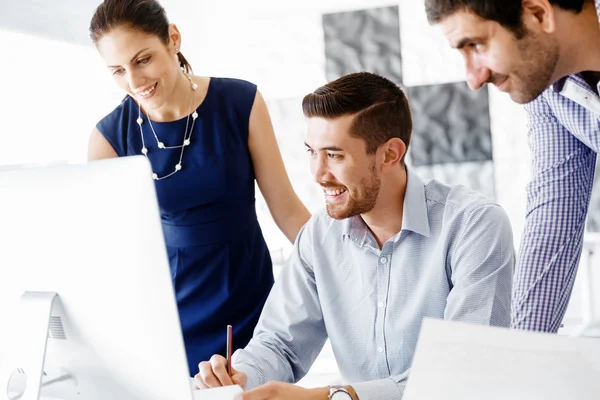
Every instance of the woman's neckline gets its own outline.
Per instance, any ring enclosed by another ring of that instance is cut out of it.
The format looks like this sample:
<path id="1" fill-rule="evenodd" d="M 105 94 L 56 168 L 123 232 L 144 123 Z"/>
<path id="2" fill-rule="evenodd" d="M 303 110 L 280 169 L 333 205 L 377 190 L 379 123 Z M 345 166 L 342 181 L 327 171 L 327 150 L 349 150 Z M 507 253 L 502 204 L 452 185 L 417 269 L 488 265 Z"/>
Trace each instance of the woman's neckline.
<path id="1" fill-rule="evenodd" d="M 201 98 L 197 106 L 188 113 L 180 118 L 174 120 L 168 121 L 158 121 L 150 117 L 145 113 L 142 108 L 142 112 L 146 118 L 147 118 L 154 124 L 169 124 L 184 121 L 189 118 L 194 111 L 200 114 L 200 112 L 210 95 L 212 87 L 213 79 L 215 78 L 209 77 L 205 77 L 208 81 L 206 87 L 206 91 L 203 98 Z M 135 102 L 135 101 L 130 95 L 130 99 Z M 199 78 L 204 79 L 204 76 Z"/>

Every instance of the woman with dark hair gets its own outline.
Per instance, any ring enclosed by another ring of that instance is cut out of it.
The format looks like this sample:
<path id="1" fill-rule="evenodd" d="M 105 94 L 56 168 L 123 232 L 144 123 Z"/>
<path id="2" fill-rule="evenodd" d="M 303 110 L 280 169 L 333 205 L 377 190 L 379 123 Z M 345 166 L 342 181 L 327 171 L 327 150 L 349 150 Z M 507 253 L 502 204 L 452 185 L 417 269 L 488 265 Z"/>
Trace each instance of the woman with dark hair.
<path id="1" fill-rule="evenodd" d="M 225 329 L 228 324 L 234 325 L 233 343 L 238 348 L 244 347 L 250 338 L 273 282 L 272 263 L 255 211 L 255 179 L 258 184 L 276 223 L 291 243 L 310 215 L 292 188 L 278 148 L 265 101 L 254 84 L 242 80 L 194 76 L 190 65 L 180 51 L 181 36 L 176 26 L 170 23 L 162 6 L 155 0 L 105 0 L 96 10 L 90 23 L 90 35 L 116 82 L 128 94 L 123 101 L 97 124 L 90 137 L 88 156 L 90 160 L 144 154 L 150 160 L 155 181 L 166 243 L 191 376 L 197 372 L 197 363 L 215 354 L 225 354 Z"/>

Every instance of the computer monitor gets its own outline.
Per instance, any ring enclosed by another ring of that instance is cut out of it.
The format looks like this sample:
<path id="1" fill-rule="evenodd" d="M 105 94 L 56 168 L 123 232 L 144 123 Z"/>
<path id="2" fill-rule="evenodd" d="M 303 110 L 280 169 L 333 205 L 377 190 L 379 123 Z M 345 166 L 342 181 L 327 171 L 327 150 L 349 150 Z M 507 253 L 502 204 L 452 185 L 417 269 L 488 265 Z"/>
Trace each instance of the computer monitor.
<path id="1" fill-rule="evenodd" d="M 142 156 L 96 161 L 87 164 L 4 170 L 0 175 L 0 399 L 38 399 L 38 386 L 43 396 L 51 398 L 97 400 L 103 399 L 190 400 L 194 397 L 190 379 L 178 313 L 162 231 L 154 184 L 148 161 Z"/>

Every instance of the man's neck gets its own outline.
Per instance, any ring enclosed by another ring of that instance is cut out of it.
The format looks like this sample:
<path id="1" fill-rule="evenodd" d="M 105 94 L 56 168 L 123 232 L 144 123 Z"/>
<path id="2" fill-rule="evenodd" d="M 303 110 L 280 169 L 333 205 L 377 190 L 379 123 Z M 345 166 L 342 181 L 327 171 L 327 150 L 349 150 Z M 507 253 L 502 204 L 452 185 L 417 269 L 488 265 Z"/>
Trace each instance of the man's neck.
<path id="1" fill-rule="evenodd" d="M 389 177 L 382 184 L 376 205 L 373 210 L 361 216 L 377 241 L 380 249 L 382 248 L 384 243 L 401 231 L 402 226 L 404 206 L 404 201 L 406 193 L 407 181 L 407 173 L 405 168 L 399 168 L 399 173 Z"/>
<path id="2" fill-rule="evenodd" d="M 583 10 L 578 14 L 574 14 L 568 11 L 562 11 L 557 14 L 557 21 L 560 25 L 561 29 L 561 56 L 557 70 L 559 79 L 564 76 L 572 74 L 577 74 L 586 71 L 591 71 L 595 72 L 600 71 L 600 27 L 597 13 L 594 2 L 584 2 Z"/>

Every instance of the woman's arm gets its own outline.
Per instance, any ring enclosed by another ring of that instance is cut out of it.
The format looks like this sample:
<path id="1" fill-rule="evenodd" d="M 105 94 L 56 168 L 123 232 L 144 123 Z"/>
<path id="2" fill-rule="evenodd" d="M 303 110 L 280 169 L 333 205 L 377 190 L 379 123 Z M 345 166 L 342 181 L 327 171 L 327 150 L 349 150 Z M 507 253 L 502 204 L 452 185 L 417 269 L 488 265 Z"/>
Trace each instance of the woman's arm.
<path id="1" fill-rule="evenodd" d="M 295 192 L 288 177 L 276 139 L 267 106 L 261 94 L 257 92 L 250 115 L 249 130 L 249 146 L 257 182 L 275 222 L 288 239 L 293 243 L 300 229 L 310 218 L 310 214 Z"/>
<path id="2" fill-rule="evenodd" d="M 114 158 L 118 157 L 117 153 L 97 128 L 94 128 L 90 136 L 88 147 L 88 161 L 90 161 L 108 158 Z"/>

